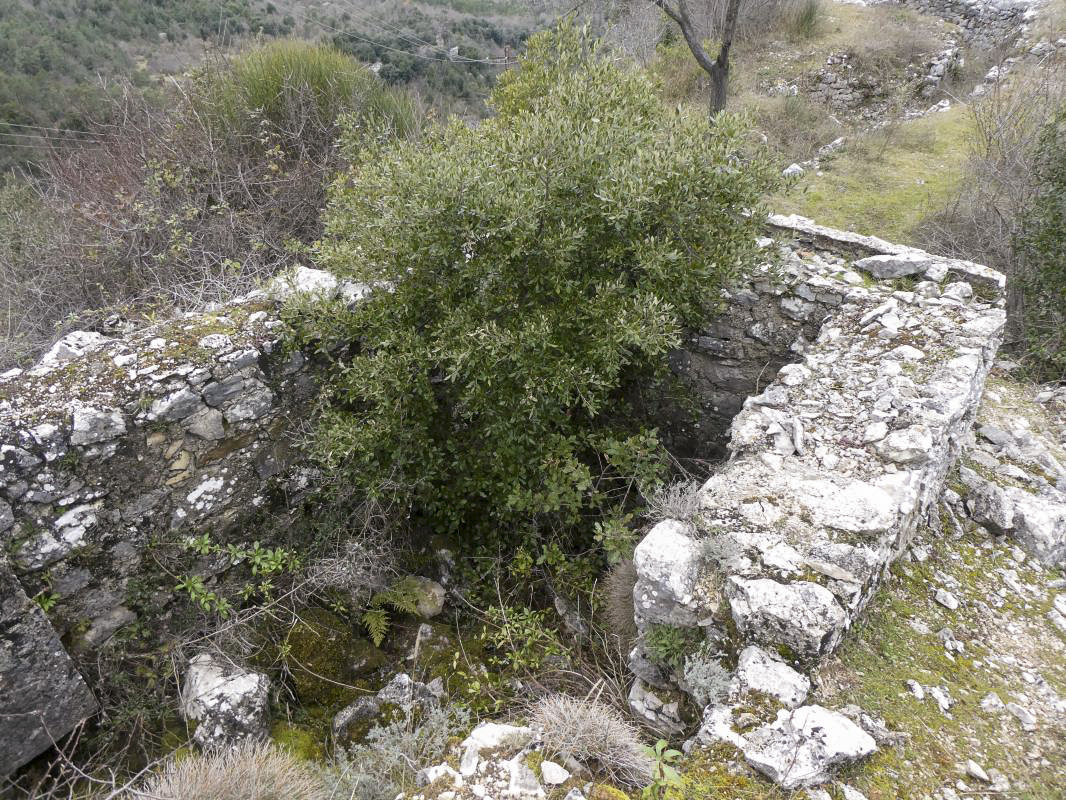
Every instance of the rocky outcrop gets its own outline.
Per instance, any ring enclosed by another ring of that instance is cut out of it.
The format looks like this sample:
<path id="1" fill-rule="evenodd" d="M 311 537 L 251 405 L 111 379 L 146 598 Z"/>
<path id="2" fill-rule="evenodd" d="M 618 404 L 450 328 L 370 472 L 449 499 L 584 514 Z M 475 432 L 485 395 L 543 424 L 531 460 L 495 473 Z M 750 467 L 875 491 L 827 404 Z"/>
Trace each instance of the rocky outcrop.
<path id="1" fill-rule="evenodd" d="M 1066 389 L 1037 392 L 1022 384 L 1004 378 L 998 380 L 985 394 L 974 431 L 959 469 L 958 484 L 945 498 L 958 518 L 969 520 L 996 536 L 1007 536 L 1028 553 L 1049 566 L 1066 565 L 1066 451 L 1060 438 L 1066 415 L 1059 406 L 1066 406 Z"/>
<path id="2" fill-rule="evenodd" d="M 652 642 L 664 627 L 687 629 L 711 652 L 737 654 L 754 645 L 799 669 L 808 669 L 833 650 L 874 593 L 887 567 L 903 552 L 916 528 L 934 511 L 947 474 L 972 423 L 1003 329 L 1002 276 L 978 265 L 936 258 L 926 253 L 820 227 L 803 220 L 778 218 L 780 253 L 792 292 L 804 284 L 811 295 L 835 293 L 841 300 L 830 313 L 817 316 L 820 328 L 812 340 L 795 343 L 796 362 L 783 366 L 761 392 L 748 398 L 732 422 L 728 460 L 700 491 L 700 510 L 687 520 L 665 520 L 653 528 L 636 548 L 635 618 L 640 635 L 629 662 L 641 681 L 657 689 L 669 689 L 680 677 L 660 662 Z M 834 749 L 810 738 L 791 712 L 743 737 L 744 750 L 810 749 L 832 763 Z M 740 743 L 732 715 L 731 711 L 704 721 L 704 737 Z M 787 786 L 800 785 L 780 775 L 767 756 L 760 768 Z M 803 706 L 813 721 L 825 711 Z M 810 775 L 821 775 L 811 754 Z"/>

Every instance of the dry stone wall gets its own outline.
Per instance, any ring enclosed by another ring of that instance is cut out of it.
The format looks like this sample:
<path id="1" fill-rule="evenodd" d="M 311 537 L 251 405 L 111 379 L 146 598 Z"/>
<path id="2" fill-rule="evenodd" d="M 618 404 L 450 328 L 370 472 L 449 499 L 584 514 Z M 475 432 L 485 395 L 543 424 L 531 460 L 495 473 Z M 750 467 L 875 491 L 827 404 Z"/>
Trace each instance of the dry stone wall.
<path id="1" fill-rule="evenodd" d="M 21 728 L 0 726 L 0 773 L 11 770 L 67 732 L 95 706 L 91 695 L 63 648 L 80 657 L 104 646 L 118 631 L 137 620 L 137 592 L 144 592 L 145 576 L 159 577 L 158 552 L 186 536 L 224 531 L 245 523 L 281 496 L 292 502 L 310 485 L 310 473 L 301 461 L 298 433 L 314 389 L 302 355 L 280 348 L 276 300 L 299 290 L 360 294 L 358 287 L 341 287 L 326 273 L 305 269 L 216 313 L 187 315 L 116 339 L 81 331 L 64 338 L 33 369 L 0 375 L 0 601 L 0 700 L 7 691 L 19 697 L 19 706 L 47 710 L 49 741 L 43 744 Z M 166 610 L 173 588 L 171 578 L 162 597 L 152 598 L 152 607 Z M 36 604 L 25 604 L 25 590 L 50 611 L 47 621 Z M 262 535 L 254 526 L 240 533 L 248 543 Z M 154 628 L 167 625 L 166 616 L 151 619 Z M 212 563 L 197 566 L 210 579 Z M 22 607 L 34 610 L 20 622 Z M 67 695 L 78 701 L 56 703 Z"/>
<path id="2" fill-rule="evenodd" d="M 766 266 L 723 298 L 723 312 L 671 357 L 674 367 L 699 385 L 703 406 L 697 427 L 664 426 L 673 446 L 712 460 L 729 452 L 730 461 L 704 488 L 702 521 L 665 521 L 638 549 L 637 619 L 645 635 L 656 624 L 689 628 L 724 646 L 758 646 L 772 659 L 802 667 L 833 647 L 875 587 L 880 574 L 936 494 L 974 406 L 1002 324 L 1002 275 L 973 264 L 944 260 L 868 237 L 821 228 L 801 219 L 772 217 Z M 246 543 L 261 537 L 255 521 L 281 498 L 298 499 L 314 480 L 298 446 L 315 387 L 304 357 L 281 349 L 277 299 L 298 290 L 338 294 L 355 303 L 367 288 L 341 284 L 325 273 L 307 269 L 215 313 L 190 315 L 117 338 L 82 332 L 63 339 L 34 369 L 0 375 L 0 701 L 18 695 L 21 726 L 0 726 L 0 772 L 19 766 L 94 711 L 94 699 L 75 667 L 137 619 L 146 576 L 158 571 L 160 550 L 191 535 L 229 530 Z M 637 647 L 633 655 L 635 709 L 666 727 L 677 724 L 678 699 L 659 697 L 680 684 Z M 156 590 L 154 626 L 167 625 L 173 580 Z M 746 663 L 764 665 L 762 653 L 752 653 Z"/>
<path id="3" fill-rule="evenodd" d="M 767 686 L 803 685 L 801 672 L 835 649 L 919 524 L 933 513 L 947 474 L 972 423 L 1004 327 L 1003 276 L 982 267 L 823 228 L 796 218 L 776 218 L 779 239 L 767 249 L 779 249 L 791 276 L 793 294 L 806 285 L 810 295 L 841 298 L 830 313 L 809 300 L 821 327 L 811 341 L 797 343 L 795 362 L 781 366 L 758 394 L 748 397 L 730 425 L 729 460 L 701 487 L 697 511 L 690 519 L 661 521 L 644 538 L 636 549 L 635 617 L 640 635 L 629 662 L 639 678 L 630 697 L 633 710 L 667 731 L 685 728 L 672 693 L 675 687 L 699 696 L 691 675 L 661 657 L 663 631 L 688 631 L 702 653 L 761 664 L 754 677 L 773 671 Z M 743 704 L 744 687 L 733 687 L 731 703 L 708 705 L 701 740 L 725 740 L 741 749 L 751 765 L 788 788 L 820 782 L 829 759 L 808 752 L 810 764 L 789 777 L 782 772 L 782 759 L 813 746 L 800 717 L 817 727 L 834 720 L 829 710 L 803 706 L 792 695 L 777 704 L 790 713 L 742 736 L 731 714 Z M 855 724 L 836 720 L 842 730 Z"/>
<path id="4" fill-rule="evenodd" d="M 989 47 L 1015 39 L 1024 25 L 1033 18 L 1035 4 L 1029 0 L 896 0 L 899 4 L 917 11 L 944 19 L 957 25 L 966 39 Z"/>

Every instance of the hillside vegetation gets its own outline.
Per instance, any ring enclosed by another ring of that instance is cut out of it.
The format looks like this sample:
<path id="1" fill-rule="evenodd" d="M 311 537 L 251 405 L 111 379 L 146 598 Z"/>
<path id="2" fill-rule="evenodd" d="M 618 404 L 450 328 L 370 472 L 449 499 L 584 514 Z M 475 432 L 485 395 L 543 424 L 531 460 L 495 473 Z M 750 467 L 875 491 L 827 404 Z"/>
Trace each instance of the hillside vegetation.
<path id="1" fill-rule="evenodd" d="M 0 0 L 0 170 L 34 163 L 48 146 L 64 148 L 93 122 L 107 123 L 107 97 L 120 93 L 126 81 L 143 90 L 162 89 L 162 78 L 181 74 L 201 63 L 207 55 L 230 52 L 256 42 L 285 36 L 329 43 L 378 70 L 387 83 L 414 87 L 427 102 L 444 110 L 479 115 L 495 75 L 513 59 L 530 33 L 548 23 L 555 16 L 554 3 L 531 6 L 494 0 L 427 0 L 399 4 L 372 0 L 346 0 L 337 4 L 318 0 L 177 0 L 173 2 L 62 0 Z"/>
<path id="2" fill-rule="evenodd" d="M 726 306 L 765 299 L 737 284 L 778 288 L 800 258 L 832 270 L 831 292 L 788 306 L 818 330 L 826 307 L 874 282 L 803 238 L 779 248 L 765 233 L 770 210 L 990 265 L 1009 274 L 1006 378 L 996 372 L 1001 395 L 1032 395 L 1028 382 L 1066 380 L 1066 48 L 971 44 L 953 24 L 891 4 L 753 0 L 738 29 L 726 112 L 708 116 L 706 78 L 670 21 L 647 3 L 603 3 L 558 22 L 558 4 L 499 0 L 134 2 L 0 0 L 0 364 L 16 380 L 67 331 L 140 332 L 170 353 L 228 342 L 199 385 L 186 376 L 120 402 L 144 426 L 135 436 L 190 505 L 205 493 L 192 476 L 244 450 L 263 484 L 235 524 L 142 526 L 134 498 L 113 516 L 149 553 L 143 573 L 113 591 L 127 613 L 105 637 L 65 607 L 69 563 L 27 567 L 26 594 L 62 629 L 63 645 L 92 678 L 102 712 L 0 790 L 44 800 L 282 800 L 467 800 L 448 770 L 472 769 L 458 745 L 478 721 L 536 722 L 547 747 L 521 751 L 513 732 L 485 744 L 483 765 L 515 755 L 495 781 L 501 798 L 529 775 L 548 800 L 826 800 L 773 787 L 724 744 L 680 752 L 708 704 L 727 695 L 739 662 L 723 649 L 737 632 L 724 581 L 706 571 L 723 639 L 705 638 L 708 620 L 639 624 L 638 544 L 654 523 L 719 512 L 699 489 L 713 465 L 669 452 L 668 423 L 703 437 L 693 385 L 672 360 L 688 340 L 728 348 L 714 331 Z M 1065 745 L 1048 724 L 1019 739 L 1016 711 L 990 717 L 982 701 L 1033 694 L 1049 720 L 1066 689 L 1063 638 L 1051 625 L 1050 571 L 964 516 L 969 473 L 1040 474 L 1051 487 L 1056 459 L 1041 450 L 1023 472 L 1011 459 L 1054 427 L 1033 410 L 1033 424 L 984 417 L 985 438 L 1015 446 L 953 468 L 948 504 L 917 524 L 915 546 L 891 568 L 840 647 L 814 669 L 812 701 L 862 705 L 900 735 L 831 784 L 830 800 L 936 798 L 1009 791 L 966 768 L 973 759 L 1009 772 L 1016 796 L 1057 800 Z M 215 732 L 176 697 L 191 656 L 208 653 L 263 677 L 261 741 L 196 752 Z M 905 329 L 887 374 L 919 393 L 923 336 L 950 338 L 958 296 L 999 322 L 980 285 L 921 286 L 910 275 L 879 285 L 886 303 L 843 336 L 865 336 L 899 297 L 917 298 L 948 326 Z M 206 400 L 214 392 L 293 389 L 308 407 L 255 419 L 277 437 L 262 451 L 245 414 Z M 4 559 L 39 533 L 7 522 L 30 503 L 65 514 L 66 489 L 3 483 Z M 801 421 L 765 392 L 766 441 L 798 453 L 823 411 Z M 676 728 L 635 719 L 629 689 L 642 669 L 678 684 L 652 699 Z M 298 273 L 343 283 L 275 306 L 256 290 Z M 40 461 L 41 476 L 109 461 L 108 439 Z M 860 582 L 841 565 L 779 557 L 799 583 Z M 738 481 L 754 530 L 787 524 L 761 486 Z M 717 527 L 698 543 L 700 563 L 749 565 L 747 551 L 720 546 Z M 198 414 L 217 422 L 217 436 L 165 415 L 188 387 Z M 715 51 L 722 3 L 698 4 L 709 51 Z M 879 438 L 829 443 L 860 462 L 889 432 Z M 110 356 L 88 364 L 101 384 L 125 368 Z M 1055 5 L 1028 36 L 1059 36 Z M 758 689 L 740 715 L 756 721 L 770 709 Z M 866 529 L 826 543 L 860 554 Z M 144 326 L 189 321 L 184 341 Z M 931 687 L 955 691 L 956 708 L 936 706 Z M 684 594 L 666 552 L 663 585 Z M 229 341 L 246 321 L 255 350 Z M 785 457 L 767 450 L 758 461 L 773 472 Z M 783 644 L 770 660 L 800 658 Z M 933 597 L 947 585 L 956 608 Z M 802 384 L 806 366 L 781 373 Z M 142 361 L 131 374 L 156 381 Z M 753 342 L 762 323 L 741 325 Z"/>

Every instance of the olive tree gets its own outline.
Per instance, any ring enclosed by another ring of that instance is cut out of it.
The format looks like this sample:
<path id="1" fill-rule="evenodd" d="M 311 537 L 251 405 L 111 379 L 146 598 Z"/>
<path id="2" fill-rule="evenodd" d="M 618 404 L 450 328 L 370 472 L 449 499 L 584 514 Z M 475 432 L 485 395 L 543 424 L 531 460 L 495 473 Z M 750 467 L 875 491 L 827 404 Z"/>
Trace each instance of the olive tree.
<path id="1" fill-rule="evenodd" d="M 739 13 L 742 0 L 727 0 L 723 20 L 719 31 L 720 41 L 718 55 L 712 59 L 705 49 L 701 41 L 686 0 L 649 0 L 677 24 L 688 47 L 697 63 L 710 77 L 710 112 L 712 116 L 726 108 L 729 68 L 729 57 L 737 27 Z"/>

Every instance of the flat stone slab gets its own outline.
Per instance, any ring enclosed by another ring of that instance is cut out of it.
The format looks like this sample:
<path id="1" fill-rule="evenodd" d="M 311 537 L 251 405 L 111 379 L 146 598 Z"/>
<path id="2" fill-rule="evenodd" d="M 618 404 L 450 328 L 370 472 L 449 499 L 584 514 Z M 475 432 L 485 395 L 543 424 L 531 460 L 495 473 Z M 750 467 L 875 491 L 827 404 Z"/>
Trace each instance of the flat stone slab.
<path id="1" fill-rule="evenodd" d="M 9 774 L 50 747 L 98 709 L 97 702 L 63 647 L 43 611 L 29 599 L 5 562 L 0 561 L 0 776 Z"/>

